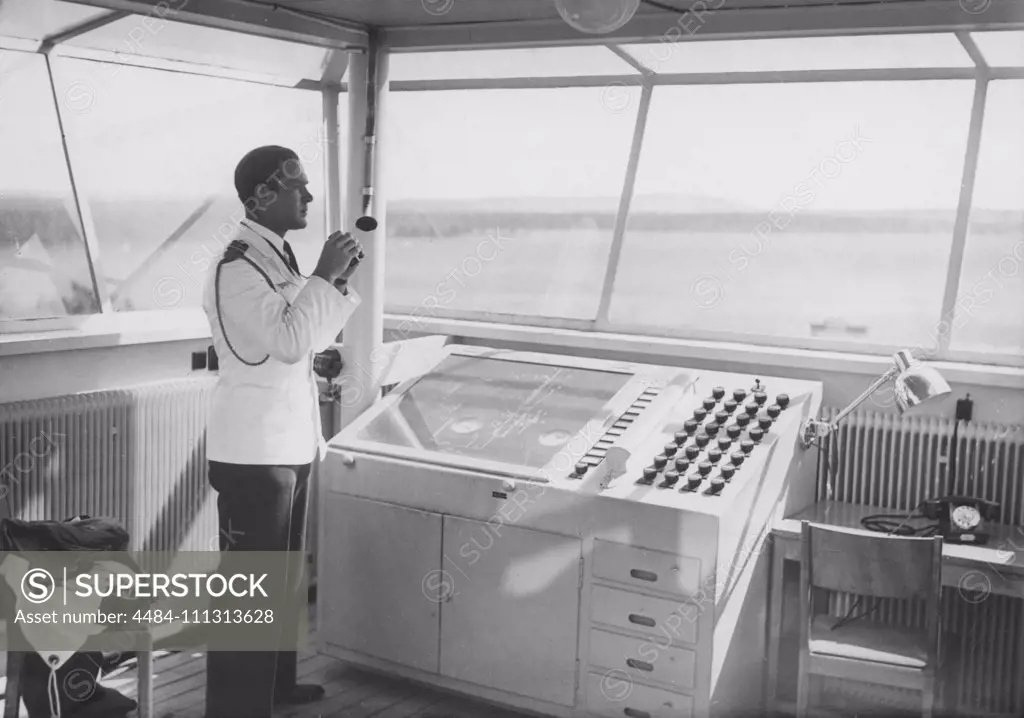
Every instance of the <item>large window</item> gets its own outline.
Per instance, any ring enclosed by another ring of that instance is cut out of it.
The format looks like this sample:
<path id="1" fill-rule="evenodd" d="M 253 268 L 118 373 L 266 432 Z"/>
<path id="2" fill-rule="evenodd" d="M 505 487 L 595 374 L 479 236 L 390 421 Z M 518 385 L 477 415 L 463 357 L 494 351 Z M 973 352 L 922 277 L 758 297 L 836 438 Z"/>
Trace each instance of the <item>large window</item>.
<path id="1" fill-rule="evenodd" d="M 463 91 L 396 92 L 390 96 L 386 177 L 388 196 L 386 282 L 389 309 L 420 307 L 435 313 L 474 310 L 500 314 L 592 319 L 596 313 L 627 163 L 640 89 L 617 86 L 614 96 L 605 88 Z"/>
<path id="2" fill-rule="evenodd" d="M 204 279 L 244 212 L 233 185 L 234 166 L 248 150 L 268 143 L 294 148 L 305 168 L 314 198 L 307 229 L 287 235 L 304 273 L 311 274 L 325 236 L 323 156 L 330 150 L 324 134 L 320 93 L 61 57 L 55 63 L 57 93 L 67 107 L 68 131 L 81 190 L 92 210 L 105 277 L 114 308 L 119 311 L 181 308 L 201 305 Z"/>
<path id="3" fill-rule="evenodd" d="M 701 36 L 700 14 L 684 12 L 658 43 L 393 54 L 390 60 L 391 89 L 382 118 L 383 169 L 375 180 L 387 203 L 386 309 L 391 312 L 825 349 L 851 347 L 876 354 L 900 346 L 940 348 L 944 358 L 1016 363 L 1024 349 L 1024 48 L 1020 30 L 717 40 Z M 328 146 L 323 114 L 324 94 L 307 88 L 338 60 L 325 49 L 134 14 L 65 39 L 51 57 L 53 87 L 44 55 L 12 51 L 0 55 L 0 322 L 93 313 L 102 311 L 169 310 L 200 306 L 206 276 L 245 212 L 233 186 L 233 169 L 245 152 L 264 143 L 291 146 L 300 155 L 315 198 L 307 229 L 287 235 L 306 274 L 313 270 L 326 233 L 325 158 L 329 152 L 347 153 L 347 100 L 342 93 L 340 147 Z M 109 12 L 54 0 L 0 0 L 0 25 L 8 47 L 21 48 Z M 987 86 L 979 154 L 969 144 L 973 98 Z"/>
<path id="4" fill-rule="evenodd" d="M 951 333 L 951 348 L 978 352 L 1024 353 L 1024 81 L 995 81 L 989 87 L 970 222 Z"/>
<path id="5" fill-rule="evenodd" d="M 0 320 L 40 319 L 94 313 L 100 309 L 87 255 L 84 236 L 74 200 L 55 105 L 44 58 L 39 55 L 16 52 L 5 52 L 0 55 L 0 154 L 4 158 L 0 170 Z"/>
<path id="6" fill-rule="evenodd" d="M 939 317 L 961 177 L 973 86 L 969 81 L 940 81 L 655 87 L 609 318 L 614 323 L 692 335 L 724 334 L 784 338 L 808 345 L 816 338 L 875 344 L 899 344 L 925 334 Z"/>

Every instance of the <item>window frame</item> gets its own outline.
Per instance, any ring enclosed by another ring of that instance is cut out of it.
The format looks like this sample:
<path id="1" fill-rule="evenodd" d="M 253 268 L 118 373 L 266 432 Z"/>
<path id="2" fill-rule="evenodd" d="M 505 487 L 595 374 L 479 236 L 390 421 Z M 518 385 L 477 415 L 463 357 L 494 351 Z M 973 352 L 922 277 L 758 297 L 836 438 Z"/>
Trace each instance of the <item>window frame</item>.
<path id="1" fill-rule="evenodd" d="M 637 72 L 619 75 L 396 81 L 389 82 L 390 91 L 415 92 L 447 90 L 532 89 L 559 87 L 602 87 L 613 83 L 641 87 L 641 95 L 603 283 L 597 316 L 593 320 L 559 319 L 528 315 L 506 315 L 483 311 L 435 309 L 431 320 L 437 323 L 462 322 L 541 328 L 563 331 L 609 333 L 629 337 L 648 337 L 659 340 L 762 347 L 766 350 L 825 352 L 879 358 L 903 347 L 881 344 L 866 345 L 822 338 L 798 338 L 696 330 L 675 330 L 609 322 L 608 315 L 652 96 L 657 86 L 712 85 L 791 82 L 830 82 L 934 80 L 974 80 L 975 88 L 960 194 L 940 316 L 936 318 L 936 328 L 955 309 L 964 254 L 989 81 L 1003 79 L 1024 79 L 1024 67 L 990 68 L 968 31 L 954 33 L 974 63 L 974 67 L 947 67 L 844 70 L 791 70 L 775 72 L 752 71 L 684 74 L 660 74 L 636 65 Z M 138 315 L 157 316 L 192 326 L 197 318 L 195 307 L 160 311 L 114 312 L 105 293 L 98 247 L 87 204 L 75 188 L 75 201 L 82 220 L 93 279 L 102 304 L 100 314 L 46 319 L 0 320 L 0 355 L 6 344 L 47 334 L 84 336 L 97 333 L 96 326 L 135 325 Z M 132 64 L 141 67 L 321 92 L 325 104 L 347 90 L 343 82 L 309 78 L 293 85 L 219 68 L 134 56 Z M 939 351 L 929 355 L 934 360 L 1004 367 L 1024 367 L 1024 357 L 1013 354 L 998 354 L 949 349 L 953 323 L 948 331 L 938 333 Z M 37 42 L 0 37 L 0 48 L 46 54 L 52 93 L 56 90 L 48 56 L 62 40 L 78 34 L 73 28 L 52 41 Z M 415 316 L 418 308 L 385 304 L 385 314 L 392 317 Z M 89 50 L 85 59 L 118 64 L 117 53 Z M 63 138 L 69 174 L 74 185 L 74 153 Z M 621 59 L 626 59 L 617 44 L 604 46 Z M 79 57 L 79 53 L 62 46 L 60 56 Z M 325 166 L 328 177 L 338 167 Z"/>

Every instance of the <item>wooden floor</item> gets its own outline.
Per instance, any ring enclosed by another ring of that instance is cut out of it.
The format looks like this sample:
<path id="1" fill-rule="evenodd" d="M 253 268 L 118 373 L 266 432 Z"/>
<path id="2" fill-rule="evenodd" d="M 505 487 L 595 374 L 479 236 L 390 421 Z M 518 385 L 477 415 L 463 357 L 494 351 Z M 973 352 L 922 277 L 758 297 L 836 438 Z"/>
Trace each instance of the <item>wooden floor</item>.
<path id="1" fill-rule="evenodd" d="M 369 672 L 330 657 L 315 655 L 315 635 L 311 635 L 308 648 L 300 652 L 299 683 L 318 683 L 326 689 L 326 697 L 319 702 L 299 707 L 284 707 L 273 712 L 276 718 L 530 718 L 525 715 L 428 688 L 418 684 Z M 154 662 L 154 718 L 204 718 L 206 660 L 204 653 L 158 652 Z M 136 697 L 136 662 L 132 659 L 108 674 L 101 682 L 125 695 Z M 315 617 L 311 606 L 310 626 L 315 626 Z M 28 718 L 23 705 L 20 716 Z"/>

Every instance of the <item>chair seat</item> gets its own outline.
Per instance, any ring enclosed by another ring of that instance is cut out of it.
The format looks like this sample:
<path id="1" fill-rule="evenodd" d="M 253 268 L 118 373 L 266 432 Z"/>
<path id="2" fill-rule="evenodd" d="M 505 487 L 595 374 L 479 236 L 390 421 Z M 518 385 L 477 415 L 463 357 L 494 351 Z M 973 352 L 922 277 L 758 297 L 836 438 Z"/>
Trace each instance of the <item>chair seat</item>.
<path id="1" fill-rule="evenodd" d="M 835 630 L 832 629 L 841 619 L 832 616 L 817 615 L 812 622 L 809 644 L 809 651 L 813 654 L 841 657 L 855 660 L 915 668 L 924 668 L 927 664 L 927 635 L 922 631 L 881 624 L 860 619 L 851 621 Z"/>

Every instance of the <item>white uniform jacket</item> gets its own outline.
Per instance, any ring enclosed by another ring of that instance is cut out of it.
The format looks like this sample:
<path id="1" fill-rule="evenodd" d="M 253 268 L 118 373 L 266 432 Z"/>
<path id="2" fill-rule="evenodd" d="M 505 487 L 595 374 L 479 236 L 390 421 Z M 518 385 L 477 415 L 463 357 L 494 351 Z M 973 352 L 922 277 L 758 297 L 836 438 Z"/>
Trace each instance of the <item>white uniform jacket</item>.
<path id="1" fill-rule="evenodd" d="M 322 434 L 317 384 L 313 370 L 313 356 L 331 345 L 361 300 L 351 287 L 346 295 L 324 279 L 312 275 L 308 280 L 292 271 L 288 264 L 282 237 L 250 220 L 242 220 L 235 238 L 248 245 L 245 256 L 222 264 L 217 284 L 217 263 L 210 268 L 204 290 L 204 309 L 208 317 L 219 364 L 219 376 L 212 394 L 207 433 L 207 459 L 234 464 L 303 465 L 327 454 Z M 266 273 L 264 277 L 246 258 Z"/>

